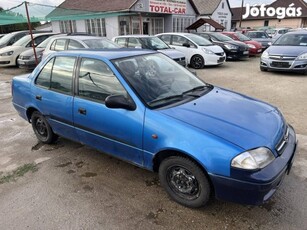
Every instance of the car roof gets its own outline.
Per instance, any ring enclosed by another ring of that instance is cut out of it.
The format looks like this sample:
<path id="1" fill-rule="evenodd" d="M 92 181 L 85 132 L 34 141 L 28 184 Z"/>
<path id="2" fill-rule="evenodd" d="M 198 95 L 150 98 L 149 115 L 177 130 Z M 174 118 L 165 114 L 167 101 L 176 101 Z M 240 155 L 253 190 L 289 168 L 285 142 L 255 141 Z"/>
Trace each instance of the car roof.
<path id="1" fill-rule="evenodd" d="M 141 35 L 135 34 L 133 35 L 127 35 L 117 36 L 113 38 L 126 38 L 133 37 L 137 38 L 146 37 L 144 38 L 149 37 L 156 37 L 152 35 L 145 35 L 139 34 Z"/>
<path id="2" fill-rule="evenodd" d="M 73 39 L 81 41 L 83 40 L 98 39 L 106 39 L 106 37 L 93 36 L 81 35 L 67 35 L 69 36 L 62 35 L 64 36 L 60 36 L 53 38 L 55 39 L 59 39 L 63 38 L 66 39 Z"/>
<path id="3" fill-rule="evenodd" d="M 286 34 L 307 34 L 307 31 L 305 30 L 297 30 L 295 31 L 291 31 Z"/>
<path id="4" fill-rule="evenodd" d="M 148 54 L 159 53 L 159 52 L 151 50 L 142 49 L 126 48 L 118 48 L 114 49 L 81 49 L 62 51 L 53 53 L 52 56 L 62 55 L 69 54 L 67 55 L 73 54 L 80 55 L 84 55 L 88 56 L 105 58 L 110 60 L 124 58 L 134 56 Z"/>

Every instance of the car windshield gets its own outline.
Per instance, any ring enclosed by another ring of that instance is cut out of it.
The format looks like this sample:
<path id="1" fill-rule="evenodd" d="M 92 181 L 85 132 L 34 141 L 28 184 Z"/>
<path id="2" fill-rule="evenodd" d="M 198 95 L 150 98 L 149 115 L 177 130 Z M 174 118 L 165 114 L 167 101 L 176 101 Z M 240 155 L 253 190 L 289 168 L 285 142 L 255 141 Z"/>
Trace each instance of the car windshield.
<path id="1" fill-rule="evenodd" d="M 266 33 L 261 31 L 256 31 L 258 32 L 248 32 L 248 37 L 253 38 L 269 38 L 269 37 Z"/>
<path id="2" fill-rule="evenodd" d="M 0 40 L 0 45 L 3 45 L 9 42 L 12 37 L 16 35 L 11 33 L 9 34 L 7 34 L 3 36 Z"/>
<path id="3" fill-rule="evenodd" d="M 280 46 L 302 46 L 306 47 L 307 45 L 307 34 L 285 34 L 275 41 L 273 45 Z"/>
<path id="4" fill-rule="evenodd" d="M 141 37 L 140 39 L 146 47 L 147 48 L 153 50 L 159 50 L 166 49 L 170 49 L 170 47 L 159 38 L 157 37 Z"/>
<path id="5" fill-rule="evenodd" d="M 171 59 L 162 54 L 150 54 L 148 55 L 142 55 L 113 60 L 114 65 L 115 65 L 142 100 L 151 108 L 156 108 L 189 101 L 201 96 L 212 89 L 210 85 L 208 85 L 200 80 L 189 71 Z"/>
<path id="6" fill-rule="evenodd" d="M 37 46 L 39 48 L 46 48 L 47 44 L 49 43 L 52 38 L 55 38 L 52 36 L 46 39 Z"/>
<path id="7" fill-rule="evenodd" d="M 236 33 L 236 35 L 239 39 L 241 41 L 249 41 L 252 40 L 248 37 L 240 33 Z"/>
<path id="8" fill-rule="evenodd" d="M 225 35 L 218 33 L 213 33 L 215 34 L 211 34 L 212 38 L 215 40 L 224 42 L 225 41 L 232 41 L 233 39 Z"/>
<path id="9" fill-rule="evenodd" d="M 210 41 L 198 35 L 190 34 L 186 35 L 186 37 L 190 39 L 198 45 L 201 46 L 210 46 L 213 44 Z"/>
<path id="10" fill-rule="evenodd" d="M 14 43 L 13 42 L 13 46 L 26 46 L 31 40 L 31 36 L 29 35 L 27 35 L 23 37 Z"/>
<path id="11" fill-rule="evenodd" d="M 115 48 L 119 48 L 119 46 L 111 41 L 110 41 L 106 39 L 86 39 L 88 40 L 83 40 L 83 42 L 89 47 L 87 48 L 98 49 L 104 49 Z"/>

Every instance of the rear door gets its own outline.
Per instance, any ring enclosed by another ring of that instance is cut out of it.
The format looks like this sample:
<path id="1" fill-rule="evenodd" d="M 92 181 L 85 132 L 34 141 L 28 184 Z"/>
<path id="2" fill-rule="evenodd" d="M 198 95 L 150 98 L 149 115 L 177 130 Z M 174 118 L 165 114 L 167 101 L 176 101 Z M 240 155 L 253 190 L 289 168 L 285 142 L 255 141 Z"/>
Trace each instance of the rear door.
<path id="1" fill-rule="evenodd" d="M 123 95 L 128 98 L 129 95 L 112 70 L 106 63 L 100 60 L 89 58 L 82 58 L 77 76 L 78 86 L 76 92 L 76 96 L 74 100 L 73 110 L 74 124 L 80 141 L 97 149 L 135 163 L 139 165 L 143 165 L 142 139 L 144 114 L 145 108 L 138 107 L 135 111 L 130 111 L 123 109 L 110 109 L 105 106 L 105 99 L 110 95 Z"/>
<path id="2" fill-rule="evenodd" d="M 46 117 L 54 132 L 69 139 L 76 140 L 76 134 L 73 127 L 73 118 L 72 114 L 73 98 L 73 78 L 76 61 L 76 57 L 64 56 L 57 56 L 57 57 L 50 59 L 46 65 L 42 69 L 34 81 L 34 84 L 31 89 L 33 103 L 38 110 Z"/>

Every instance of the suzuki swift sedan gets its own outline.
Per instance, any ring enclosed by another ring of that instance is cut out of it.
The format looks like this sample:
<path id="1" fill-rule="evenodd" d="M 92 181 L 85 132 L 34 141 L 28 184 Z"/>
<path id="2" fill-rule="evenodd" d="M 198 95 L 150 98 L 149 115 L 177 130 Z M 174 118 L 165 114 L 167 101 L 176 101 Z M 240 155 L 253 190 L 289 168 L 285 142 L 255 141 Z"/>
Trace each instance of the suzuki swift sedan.
<path id="1" fill-rule="evenodd" d="M 15 77 L 12 83 L 13 104 L 20 116 L 30 122 L 38 139 L 44 143 L 52 143 L 60 136 L 82 143 L 146 169 L 158 172 L 161 184 L 173 200 L 185 206 L 195 208 L 204 206 L 212 195 L 219 199 L 248 204 L 261 204 L 269 199 L 280 185 L 285 175 L 290 171 L 297 145 L 295 131 L 285 120 L 280 111 L 275 107 L 264 102 L 203 82 L 185 68 L 163 54 L 147 50 L 131 50 L 118 49 L 107 51 L 95 51 L 83 50 L 60 52 L 49 55 L 31 74 Z"/>

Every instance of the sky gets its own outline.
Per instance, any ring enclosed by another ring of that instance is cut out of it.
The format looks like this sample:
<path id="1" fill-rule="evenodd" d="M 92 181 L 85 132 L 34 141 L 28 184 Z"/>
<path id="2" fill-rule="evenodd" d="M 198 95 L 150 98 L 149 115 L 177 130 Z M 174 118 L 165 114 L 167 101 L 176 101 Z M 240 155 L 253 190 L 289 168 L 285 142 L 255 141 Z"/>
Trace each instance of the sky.
<path id="1" fill-rule="evenodd" d="M 8 9 L 18 5 L 25 1 L 25 0 L 0 0 L 0 7 L 2 7 L 4 9 Z M 62 3 L 65 0 L 27 0 L 28 2 L 32 3 L 36 3 L 53 6 L 56 6 Z M 264 4 L 262 3 L 268 4 L 274 1 L 275 0 L 244 0 L 245 4 L 248 3 L 252 5 L 255 4 L 260 4 L 258 3 Z M 229 0 L 231 7 L 236 7 L 241 6 L 241 1 L 243 0 Z"/>

